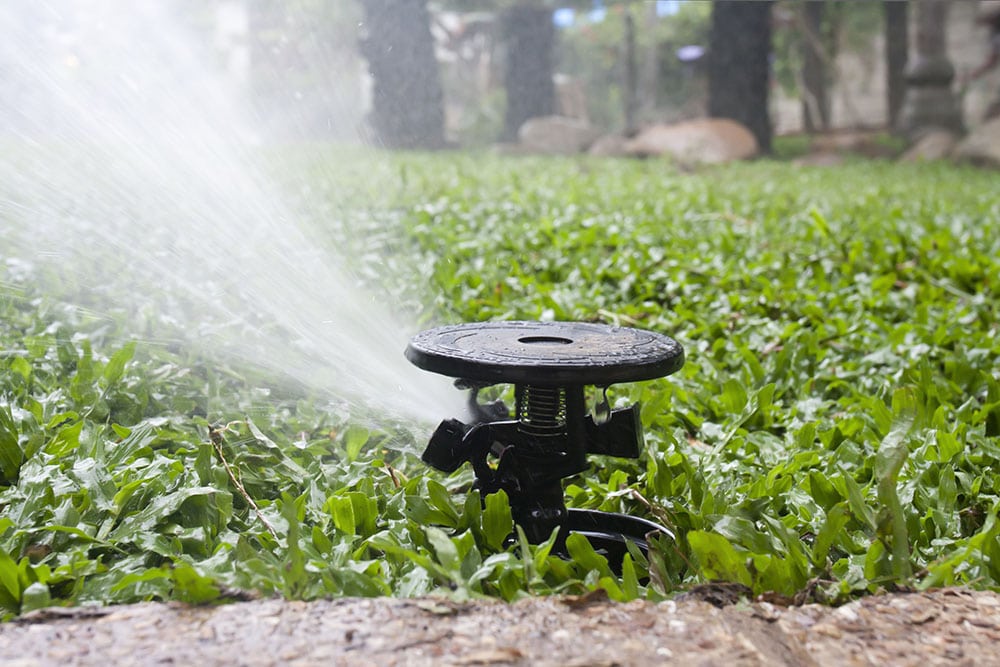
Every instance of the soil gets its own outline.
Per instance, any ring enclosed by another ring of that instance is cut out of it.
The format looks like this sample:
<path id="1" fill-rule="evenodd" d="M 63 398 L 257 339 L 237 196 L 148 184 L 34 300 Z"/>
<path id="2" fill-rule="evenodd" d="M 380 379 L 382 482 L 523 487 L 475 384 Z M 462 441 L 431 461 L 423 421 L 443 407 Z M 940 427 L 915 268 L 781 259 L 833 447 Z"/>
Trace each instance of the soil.
<path id="1" fill-rule="evenodd" d="M 835 609 L 816 605 L 784 607 L 764 602 L 718 605 L 725 596 L 699 595 L 657 604 L 640 601 L 624 604 L 610 602 L 603 595 L 533 598 L 510 604 L 494 601 L 457 603 L 441 599 L 339 599 L 305 603 L 273 599 L 203 607 L 153 603 L 119 607 L 39 610 L 0 627 L 0 665 L 23 667 L 43 665 L 250 665 L 550 665 L 564 667 L 661 664 L 746 666 L 899 665 L 1000 665 L 1000 594 L 946 588 L 934 592 L 871 596 Z"/>

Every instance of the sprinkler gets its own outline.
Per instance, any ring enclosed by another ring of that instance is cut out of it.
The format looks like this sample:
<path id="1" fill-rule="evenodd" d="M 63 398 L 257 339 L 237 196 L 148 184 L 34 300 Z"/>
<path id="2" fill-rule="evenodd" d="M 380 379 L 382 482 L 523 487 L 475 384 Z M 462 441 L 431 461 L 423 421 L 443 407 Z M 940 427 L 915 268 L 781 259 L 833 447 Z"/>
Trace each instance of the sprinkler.
<path id="1" fill-rule="evenodd" d="M 468 461 L 475 473 L 475 487 L 483 496 L 503 489 L 508 496 L 514 522 L 522 528 L 530 543 L 541 543 L 559 528 L 555 550 L 565 556 L 565 541 L 570 533 L 582 533 L 613 567 L 619 568 L 630 541 L 645 553 L 650 534 L 674 537 L 667 528 L 650 521 L 618 513 L 566 508 L 561 480 L 586 471 L 588 454 L 637 459 L 644 443 L 638 405 L 611 410 L 605 393 L 610 384 L 650 380 L 674 373 L 684 365 L 683 348 L 671 338 L 649 331 L 581 322 L 536 322 L 518 321 L 461 324 L 430 329 L 413 336 L 406 350 L 406 358 L 421 369 L 456 378 L 455 387 L 469 390 L 470 424 L 451 418 L 440 423 L 421 457 L 425 463 L 441 471 L 452 473 Z M 482 405 L 477 398 L 481 389 L 498 384 L 514 384 L 515 407 L 512 411 L 500 400 Z M 600 390 L 592 415 L 586 410 L 585 389 L 589 385 Z"/>

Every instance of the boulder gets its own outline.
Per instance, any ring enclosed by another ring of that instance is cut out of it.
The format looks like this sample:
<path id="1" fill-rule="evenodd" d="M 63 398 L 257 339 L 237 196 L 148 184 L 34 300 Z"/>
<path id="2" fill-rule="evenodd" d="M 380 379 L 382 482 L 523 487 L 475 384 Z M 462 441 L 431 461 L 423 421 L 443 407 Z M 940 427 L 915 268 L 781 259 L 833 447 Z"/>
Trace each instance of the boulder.
<path id="1" fill-rule="evenodd" d="M 899 156 L 899 150 L 890 143 L 884 142 L 884 132 L 872 130 L 854 130 L 847 129 L 828 132 L 811 137 L 810 149 L 815 152 L 835 152 L 856 155 L 871 158 L 894 158 Z"/>
<path id="2" fill-rule="evenodd" d="M 520 128 L 518 134 L 519 143 L 526 152 L 557 155 L 569 155 L 583 152 L 598 138 L 599 132 L 586 122 L 578 119 L 561 116 L 544 116 L 529 119 Z"/>
<path id="3" fill-rule="evenodd" d="M 819 167 L 833 167 L 843 165 L 846 160 L 843 153 L 828 151 L 819 151 L 802 156 L 792 161 L 792 164 L 796 166 Z"/>
<path id="4" fill-rule="evenodd" d="M 587 151 L 591 155 L 607 157 L 620 157 L 626 155 L 626 145 L 628 141 L 623 135 L 617 134 L 609 134 L 596 139 Z"/>
<path id="5" fill-rule="evenodd" d="M 668 156 L 682 164 L 713 164 L 751 158 L 757 155 L 759 150 L 755 137 L 745 126 L 733 120 L 720 118 L 704 118 L 668 125 L 658 124 L 647 127 L 625 144 L 626 153 L 635 156 Z"/>
<path id="6" fill-rule="evenodd" d="M 950 156 L 958 143 L 959 137 L 954 133 L 946 129 L 934 129 L 924 133 L 899 159 L 904 162 L 914 162 L 942 160 Z"/>
<path id="7" fill-rule="evenodd" d="M 951 156 L 960 161 L 966 161 L 985 166 L 1000 167 L 1000 117 L 988 121 L 977 127 L 963 140 L 958 144 Z"/>

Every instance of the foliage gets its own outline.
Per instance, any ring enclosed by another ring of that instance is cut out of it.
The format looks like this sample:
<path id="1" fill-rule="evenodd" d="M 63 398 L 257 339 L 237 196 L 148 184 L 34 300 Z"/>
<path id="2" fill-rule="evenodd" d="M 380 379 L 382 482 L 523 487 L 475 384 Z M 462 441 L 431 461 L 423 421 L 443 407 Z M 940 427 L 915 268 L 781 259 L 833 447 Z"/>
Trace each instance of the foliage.
<path id="1" fill-rule="evenodd" d="M 707 45 L 710 9 L 710 3 L 684 3 L 676 15 L 650 19 L 648 3 L 617 1 L 605 3 L 606 9 L 601 20 L 593 22 L 587 17 L 595 5 L 587 1 L 555 3 L 560 7 L 577 10 L 575 26 L 558 29 L 554 55 L 556 72 L 580 82 L 585 94 L 586 110 L 591 124 L 609 131 L 624 129 L 624 65 L 625 15 L 630 12 L 634 19 L 638 62 L 642 63 L 651 53 L 656 54 L 658 71 L 657 89 L 651 93 L 663 113 L 676 118 L 703 104 L 704 75 L 699 64 L 682 65 L 676 55 L 677 49 L 688 44 Z M 479 67 L 458 66 L 454 63 L 442 63 L 442 76 L 447 95 L 454 108 L 461 110 L 456 129 L 458 142 L 467 147 L 491 143 L 500 135 L 507 92 L 499 88 L 481 90 L 470 74 L 480 75 Z M 430 7 L 461 12 L 487 11 L 499 14 L 516 4 L 550 7 L 552 2 L 500 2 L 496 0 L 478 2 L 454 2 L 432 3 Z M 487 47 L 492 57 L 502 62 L 503 45 Z M 492 39 L 503 42 L 497 17 L 492 32 Z"/>
<path id="2" fill-rule="evenodd" d="M 821 34 L 816 36 L 822 49 L 824 62 L 831 62 L 841 53 L 847 52 L 857 54 L 874 68 L 875 51 L 873 41 L 883 26 L 884 22 L 882 3 L 825 2 Z M 803 3 L 782 0 L 774 7 L 775 27 L 773 35 L 774 58 L 773 63 L 775 81 L 789 94 L 797 93 L 801 85 L 802 54 L 805 48 L 805 27 L 802 19 Z M 834 72 L 828 71 L 826 76 L 832 76 Z"/>
<path id="3" fill-rule="evenodd" d="M 359 27 L 365 26 L 360 2 L 325 2 L 321 0 L 250 0 L 236 5 L 219 0 L 182 0 L 173 7 L 180 24 L 187 26 L 210 64 L 231 77 L 233 83 L 241 84 L 260 121 L 266 123 L 268 132 L 277 137 L 300 136 L 346 139 L 353 138 L 363 115 L 362 102 L 344 95 L 343 91 L 357 89 Z M 226 34 L 239 20 L 232 16 L 226 21 L 222 17 L 235 12 L 245 12 L 245 33 Z"/>
<path id="4" fill-rule="evenodd" d="M 605 588 L 614 599 L 661 598 L 698 582 L 723 579 L 788 596 L 803 593 L 831 602 L 884 588 L 1000 584 L 1000 394 L 997 289 L 1000 243 L 993 227 L 1000 213 L 988 173 L 926 165 L 855 164 L 817 171 L 766 162 L 681 174 L 661 162 L 565 161 L 457 155 L 363 156 L 332 164 L 323 150 L 286 156 L 275 172 L 306 179 L 352 213 L 328 227 L 358 257 L 385 256 L 371 285 L 422 305 L 414 314 L 424 324 L 503 318 L 597 320 L 655 329 L 680 339 L 689 357 L 684 370 L 662 381 L 612 387 L 614 401 L 641 402 L 647 447 L 639 461 L 596 460 L 591 474 L 570 480 L 565 493 L 571 506 L 628 512 L 666 523 L 679 538 L 628 558 L 619 578 L 585 540 L 572 540 L 572 561 L 556 558 L 547 544 L 505 546 L 510 514 L 503 497 L 468 494 L 469 471 L 442 477 L 414 459 L 428 434 L 407 425 L 362 422 L 316 397 L 279 387 L 266 396 L 267 379 L 182 350 L 131 341 L 119 325 L 33 292 L 31 268 L 9 260 L 0 281 L 0 611 L 9 617 L 43 605 L 174 599 L 213 603 L 247 590 L 298 598 L 341 595 L 521 596 Z"/>
<path id="5" fill-rule="evenodd" d="M 562 31 L 558 42 L 557 65 L 559 72 L 573 76 L 581 81 L 587 94 L 588 113 L 595 126 L 618 131 L 623 128 L 625 12 L 631 12 L 635 21 L 637 60 L 642 61 L 652 50 L 658 57 L 658 74 L 657 89 L 654 93 L 658 106 L 673 110 L 691 103 L 692 98 L 697 98 L 703 86 L 703 74 L 698 66 L 681 64 L 676 55 L 677 49 L 687 45 L 707 46 L 711 5 L 707 3 L 685 3 L 676 15 L 648 21 L 643 3 L 613 3 L 605 19 L 598 23 L 582 23 Z"/>
<path id="6" fill-rule="evenodd" d="M 582 9 L 594 6 L 590 0 L 438 0 L 432 4 L 454 11 L 503 11 L 518 6 L 529 6 L 541 8 L 550 8 L 554 10 L 561 7 L 572 7 Z"/>

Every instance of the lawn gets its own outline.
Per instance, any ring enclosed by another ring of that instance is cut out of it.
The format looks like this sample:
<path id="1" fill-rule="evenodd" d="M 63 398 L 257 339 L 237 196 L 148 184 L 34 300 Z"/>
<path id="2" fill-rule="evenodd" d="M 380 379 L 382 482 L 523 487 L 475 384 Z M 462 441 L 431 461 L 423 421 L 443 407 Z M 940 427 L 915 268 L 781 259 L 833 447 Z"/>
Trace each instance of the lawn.
<path id="1" fill-rule="evenodd" d="M 250 591 L 294 597 L 448 594 L 504 598 L 605 588 L 613 599 L 661 599 L 701 582 L 725 579 L 765 593 L 833 603 L 878 590 L 956 584 L 1000 588 L 1000 312 L 1000 211 L 993 173 L 945 166 L 858 162 L 835 168 L 808 168 L 767 161 L 681 173 L 666 163 L 505 157 L 481 154 L 357 155 L 346 161 L 321 148 L 280 151 L 274 176 L 291 201 L 309 198 L 308 210 L 338 213 L 310 221 L 373 294 L 388 294 L 412 327 L 493 319 L 588 320 L 652 329 L 681 341 L 688 359 L 682 371 L 661 381 L 611 387 L 614 402 L 641 402 L 647 449 L 638 461 L 595 458 L 592 472 L 566 484 L 569 506 L 626 512 L 665 523 L 679 538 L 630 559 L 620 578 L 583 542 L 567 562 L 548 553 L 552 544 L 504 546 L 510 515 L 503 498 L 469 495 L 470 471 L 447 476 L 431 471 L 416 458 L 440 413 L 424 423 L 372 416 L 380 406 L 347 404 L 268 369 L 246 367 L 193 346 L 156 344 L 129 319 L 84 307 L 49 287 L 51 270 L 5 255 L 0 272 L 0 610 L 7 618 L 44 605 L 168 600 L 226 600 Z M 0 226 L 27 225 L 14 208 L 4 208 Z"/>

